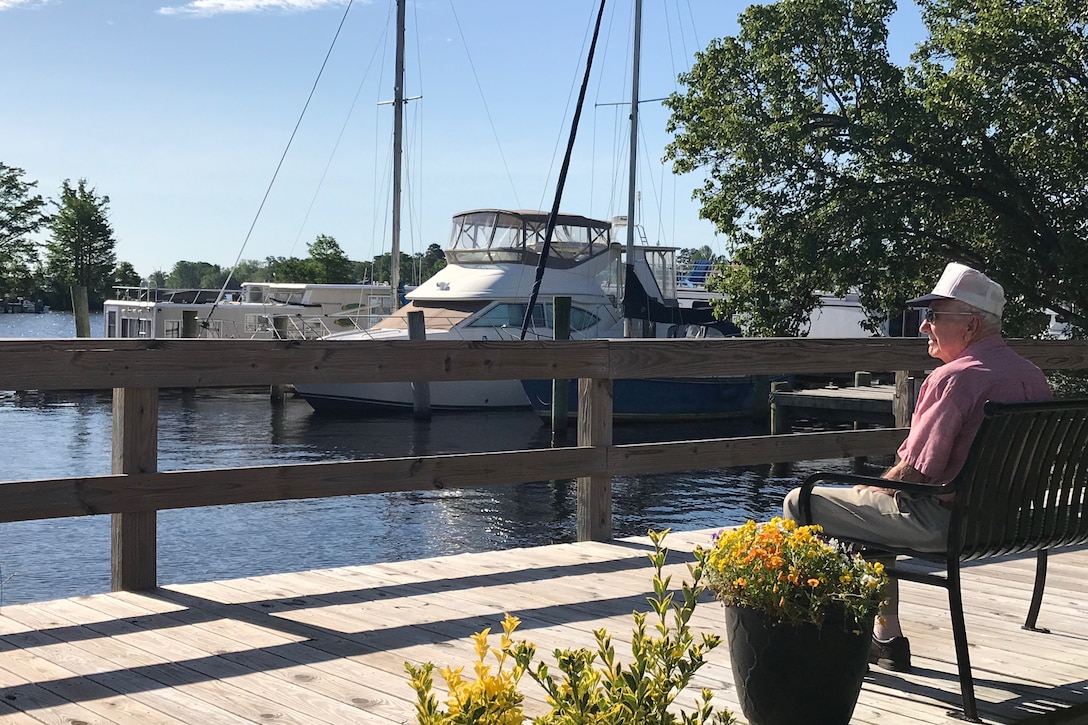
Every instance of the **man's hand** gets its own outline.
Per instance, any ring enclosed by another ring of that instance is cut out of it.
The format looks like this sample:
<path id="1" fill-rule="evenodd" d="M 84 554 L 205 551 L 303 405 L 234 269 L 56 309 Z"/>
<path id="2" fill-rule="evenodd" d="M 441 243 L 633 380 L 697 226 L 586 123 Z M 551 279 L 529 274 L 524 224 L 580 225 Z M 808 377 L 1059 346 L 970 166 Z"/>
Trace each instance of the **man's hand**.
<path id="1" fill-rule="evenodd" d="M 888 480 L 893 480 L 920 483 L 930 483 L 926 476 L 903 461 L 900 461 L 886 471 L 885 471 L 881 478 Z M 854 490 L 868 490 L 894 496 L 899 489 L 867 485 L 856 485 Z"/>
<path id="2" fill-rule="evenodd" d="M 867 490 L 882 493 L 893 496 L 897 493 L 897 489 L 866 485 L 856 485 L 854 490 Z"/>

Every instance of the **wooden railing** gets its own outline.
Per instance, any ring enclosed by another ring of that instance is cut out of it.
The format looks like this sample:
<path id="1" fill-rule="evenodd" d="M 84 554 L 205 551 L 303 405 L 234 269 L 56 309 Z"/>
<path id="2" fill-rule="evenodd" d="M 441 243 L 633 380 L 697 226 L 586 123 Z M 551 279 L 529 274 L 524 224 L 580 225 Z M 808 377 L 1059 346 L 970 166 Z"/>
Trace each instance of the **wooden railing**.
<path id="1" fill-rule="evenodd" d="M 612 381 L 627 378 L 835 373 L 855 370 L 894 371 L 904 392 L 908 373 L 933 367 L 923 339 L 818 340 L 780 339 L 534 341 L 269 341 L 207 340 L 108 341 L 96 339 L 0 340 L 0 390 L 114 389 L 112 475 L 20 481 L 0 484 L 0 522 L 86 515 L 112 514 L 112 588 L 142 590 L 156 586 L 156 511 L 164 509 L 577 478 L 577 537 L 581 540 L 611 539 L 611 477 L 690 470 L 693 460 L 708 468 L 875 455 L 893 452 L 906 434 L 902 428 L 616 445 L 612 441 Z M 550 449 L 167 472 L 157 472 L 158 389 L 272 385 L 309 382 L 376 382 L 578 378 L 580 407 L 577 446 Z M 1088 341 L 1012 341 L 1012 346 L 1045 370 L 1088 369 Z M 899 424 L 906 425 L 906 392 L 897 399 Z"/>

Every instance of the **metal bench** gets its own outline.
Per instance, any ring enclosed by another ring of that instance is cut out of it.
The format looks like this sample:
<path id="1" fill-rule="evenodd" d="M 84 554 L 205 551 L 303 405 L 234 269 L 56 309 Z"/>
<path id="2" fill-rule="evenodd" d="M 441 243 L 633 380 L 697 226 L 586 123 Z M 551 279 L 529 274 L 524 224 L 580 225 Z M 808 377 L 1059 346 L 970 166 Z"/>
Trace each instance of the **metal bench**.
<path id="1" fill-rule="evenodd" d="M 939 487 L 848 474 L 816 473 L 803 482 L 799 502 L 803 523 L 811 522 L 811 491 L 813 486 L 829 484 L 872 485 L 933 494 L 955 492 L 946 551 L 934 553 L 895 548 L 873 542 L 853 541 L 867 552 L 884 552 L 944 563 L 944 574 L 894 569 L 896 578 L 944 587 L 948 592 L 965 720 L 978 722 L 960 587 L 960 562 L 1037 551 L 1035 585 L 1024 629 L 1049 632 L 1036 626 L 1046 577 L 1048 550 L 1088 543 L 1088 398 L 1030 403 L 985 403 L 985 419 L 975 438 L 962 471 L 951 483 Z"/>

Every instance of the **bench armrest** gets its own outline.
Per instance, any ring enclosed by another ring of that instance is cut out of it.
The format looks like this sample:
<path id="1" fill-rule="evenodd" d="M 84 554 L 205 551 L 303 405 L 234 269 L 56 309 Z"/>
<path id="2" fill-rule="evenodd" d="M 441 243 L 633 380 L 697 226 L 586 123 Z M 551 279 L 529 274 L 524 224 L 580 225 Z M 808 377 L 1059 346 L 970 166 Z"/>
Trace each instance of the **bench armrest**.
<path id="1" fill-rule="evenodd" d="M 832 484 L 857 486 L 862 485 L 900 490 L 908 492 L 935 495 L 953 493 L 956 489 L 950 484 L 938 485 L 886 479 L 878 477 L 853 474 L 826 472 L 818 472 L 807 477 L 801 484 L 799 498 L 799 503 L 802 519 L 801 524 L 812 524 L 811 505 L 811 493 L 814 486 Z"/>

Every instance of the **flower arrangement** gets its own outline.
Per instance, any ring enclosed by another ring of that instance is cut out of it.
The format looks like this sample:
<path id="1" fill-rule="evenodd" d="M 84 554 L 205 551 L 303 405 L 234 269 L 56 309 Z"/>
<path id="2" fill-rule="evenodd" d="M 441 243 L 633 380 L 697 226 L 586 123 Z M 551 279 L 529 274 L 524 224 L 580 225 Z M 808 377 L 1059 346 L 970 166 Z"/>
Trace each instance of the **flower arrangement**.
<path id="1" fill-rule="evenodd" d="M 417 725 L 521 725 L 527 721 L 518 682 L 525 673 L 543 689 L 551 710 L 530 721 L 536 725 L 730 725 L 736 723 L 730 711 L 714 708 L 712 691 L 701 689 L 694 712 L 675 712 L 675 700 L 705 661 L 705 655 L 722 641 L 716 634 L 694 635 L 688 623 L 704 587 L 702 565 L 689 566 L 695 582 L 681 584 L 682 603 L 674 602 L 674 594 L 669 591 L 670 577 L 662 576 L 667 552 L 661 543 L 668 532 L 651 532 L 654 595 L 648 598 L 657 622 L 647 625 L 649 612 L 635 612 L 629 665 L 619 661 L 606 629 L 595 631 L 596 647 L 554 651 L 556 674 L 536 658 L 536 647 L 532 643 L 512 640 L 520 620 L 506 614 L 500 648 L 488 647 L 489 629 L 472 636 L 476 647 L 475 681 L 462 677 L 462 668 L 440 668 L 449 694 L 443 709 L 433 691 L 433 664 L 405 664 L 417 697 Z M 490 653 L 498 667 L 494 672 L 487 662 Z"/>
<path id="2" fill-rule="evenodd" d="M 704 566 L 707 585 L 725 604 L 753 608 L 778 621 L 793 624 L 810 623 L 820 626 L 832 608 L 841 608 L 846 626 L 852 628 L 874 615 L 880 604 L 888 578 L 882 563 L 865 561 L 858 553 L 849 553 L 836 541 L 822 538 L 820 525 L 802 526 L 791 520 L 776 518 L 760 525 L 751 520 L 737 529 L 719 531 L 710 549 L 696 549 L 696 557 Z"/>

